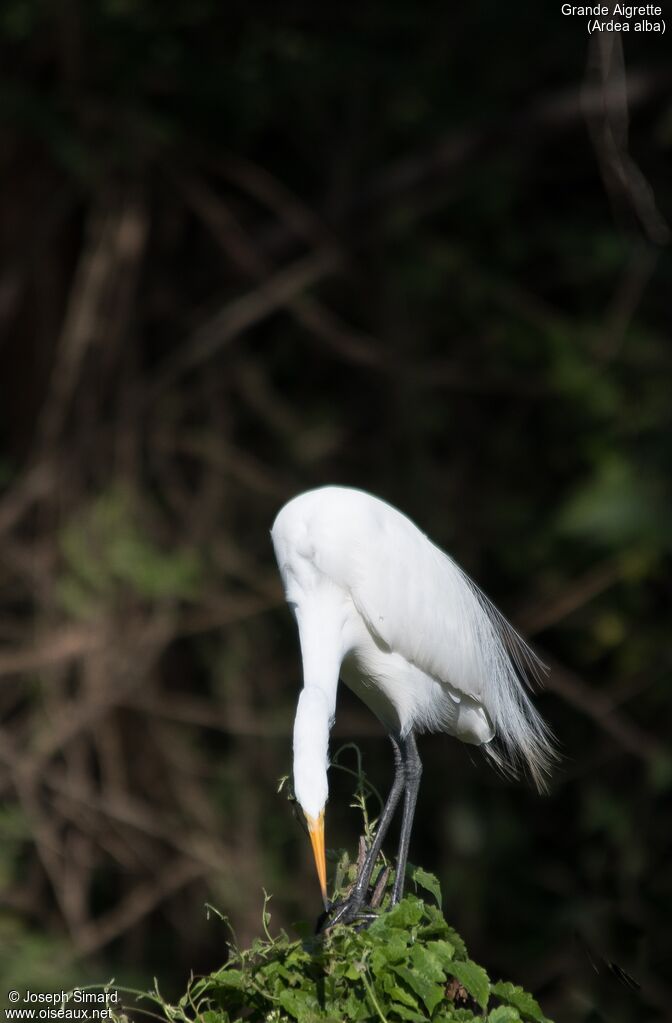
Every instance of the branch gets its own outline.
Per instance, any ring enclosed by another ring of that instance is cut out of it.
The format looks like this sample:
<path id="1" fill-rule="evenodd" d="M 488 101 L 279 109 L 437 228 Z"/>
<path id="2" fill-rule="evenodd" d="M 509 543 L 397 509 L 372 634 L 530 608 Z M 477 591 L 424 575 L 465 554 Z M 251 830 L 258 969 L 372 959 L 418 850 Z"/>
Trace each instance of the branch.
<path id="1" fill-rule="evenodd" d="M 299 259 L 285 267 L 256 287 L 228 303 L 197 330 L 179 348 L 175 355 L 166 359 L 150 389 L 150 396 L 155 398 L 162 393 L 180 376 L 209 360 L 241 333 L 263 320 L 301 292 L 333 273 L 343 260 L 337 250 L 329 248 L 317 251 Z"/>
<path id="2" fill-rule="evenodd" d="M 108 639 L 102 632 L 84 628 L 64 627 L 36 639 L 30 646 L 0 651 L 0 677 L 35 672 L 74 660 L 103 648 Z"/>
<path id="3" fill-rule="evenodd" d="M 178 858 L 170 863 L 160 871 L 154 881 L 140 883 L 108 912 L 85 926 L 78 935 L 75 959 L 91 955 L 130 929 L 170 896 L 201 877 L 203 873 L 203 867 L 192 860 Z"/>
<path id="4" fill-rule="evenodd" d="M 659 740 L 619 711 L 614 701 L 609 695 L 586 685 L 580 677 L 546 654 L 545 658 L 551 669 L 546 687 L 593 720 L 597 725 L 627 751 L 648 764 L 667 754 L 666 749 Z"/>
<path id="5" fill-rule="evenodd" d="M 533 636 L 558 623 L 608 589 L 622 577 L 622 562 L 618 559 L 611 559 L 594 566 L 584 573 L 570 580 L 565 587 L 545 601 L 536 599 L 527 608 L 520 611 L 515 617 L 518 626 L 524 634 Z"/>
<path id="6" fill-rule="evenodd" d="M 43 443 L 51 443 L 61 431 L 77 386 L 87 352 L 93 345 L 104 346 L 124 325 L 147 235 L 148 221 L 146 210 L 136 189 L 132 188 L 126 195 L 111 198 L 107 191 L 90 212 L 87 227 L 87 239 L 78 263 L 61 333 L 57 346 L 49 391 L 38 427 L 38 439 Z M 114 302 L 115 316 L 109 317 L 108 304 Z"/>
<path id="7" fill-rule="evenodd" d="M 657 206 L 652 189 L 628 150 L 629 119 L 628 96 L 622 39 L 619 33 L 594 33 L 590 40 L 585 82 L 581 97 L 583 110 L 606 189 L 613 202 L 629 208 L 638 222 L 646 239 L 657 245 L 666 245 L 670 239 L 670 230 Z"/>

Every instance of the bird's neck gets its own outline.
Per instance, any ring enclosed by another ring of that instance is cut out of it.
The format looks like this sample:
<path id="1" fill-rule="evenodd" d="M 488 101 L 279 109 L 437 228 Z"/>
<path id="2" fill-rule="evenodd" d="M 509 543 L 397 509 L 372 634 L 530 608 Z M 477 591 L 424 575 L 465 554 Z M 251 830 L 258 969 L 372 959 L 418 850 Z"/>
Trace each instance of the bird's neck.
<path id="1" fill-rule="evenodd" d="M 296 795 L 304 811 L 315 818 L 323 808 L 328 794 L 327 776 L 329 733 L 334 719 L 339 673 L 343 657 L 347 651 L 346 635 L 342 596 L 334 592 L 316 591 L 297 606 L 296 613 L 301 645 L 304 687 L 299 699 L 294 726 L 294 782 Z"/>
<path id="2" fill-rule="evenodd" d="M 293 745 L 293 773 L 295 794 L 305 813 L 315 820 L 323 809 L 328 797 L 327 771 L 328 767 L 328 749 L 331 720 L 328 701 L 321 689 L 314 687 L 305 687 L 300 695 L 294 724 Z"/>
<path id="3" fill-rule="evenodd" d="M 334 588 L 324 587 L 308 594 L 307 598 L 297 606 L 296 614 L 301 646 L 304 689 L 315 688 L 321 690 L 327 702 L 329 717 L 332 720 L 335 710 L 337 685 L 342 661 L 349 648 L 347 632 L 347 614 L 342 593 Z"/>

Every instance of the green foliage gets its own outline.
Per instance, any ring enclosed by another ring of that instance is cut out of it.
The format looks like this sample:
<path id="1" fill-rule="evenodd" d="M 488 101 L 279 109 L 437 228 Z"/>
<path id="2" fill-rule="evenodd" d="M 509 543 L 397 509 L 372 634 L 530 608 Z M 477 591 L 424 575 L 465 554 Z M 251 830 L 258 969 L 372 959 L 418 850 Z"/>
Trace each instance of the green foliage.
<path id="1" fill-rule="evenodd" d="M 667 494 L 661 480 L 653 482 L 642 477 L 636 466 L 621 456 L 609 454 L 601 460 L 594 475 L 563 509 L 559 524 L 569 534 L 594 538 L 602 544 L 620 544 L 650 541 L 669 542 L 667 523 Z"/>
<path id="2" fill-rule="evenodd" d="M 492 986 L 492 992 L 505 1003 L 519 1012 L 523 1018 L 529 1018 L 539 1023 L 543 1023 L 544 1016 L 536 1000 L 521 988 L 510 983 L 501 981 Z"/>
<path id="3" fill-rule="evenodd" d="M 77 971 L 72 959 L 71 951 L 61 938 L 52 936 L 37 928 L 31 928 L 17 915 L 3 910 L 0 914 L 0 991 L 6 992 L 12 989 L 40 991 L 45 992 L 59 990 L 77 982 Z"/>
<path id="4" fill-rule="evenodd" d="M 157 989 L 140 997 L 142 1005 L 149 1001 L 170 1023 L 189 1023 L 197 1019 L 213 1023 L 233 1023 L 244 1019 L 256 1023 L 297 1023 L 378 1021 L 393 1023 L 454 1023 L 479 1020 L 494 1023 L 549 1023 L 533 997 L 512 983 L 491 983 L 486 970 L 470 959 L 463 940 L 447 922 L 439 908 L 409 893 L 397 906 L 382 909 L 369 927 L 338 925 L 324 934 L 293 942 L 284 931 L 272 938 L 268 929 L 267 897 L 263 912 L 264 939 L 256 939 L 247 951 L 232 945 L 227 963 L 209 976 L 193 979 L 185 995 L 174 1005 L 167 1004 Z M 411 879 L 442 901 L 437 878 L 418 867 L 409 871 Z M 351 880 L 354 869 L 344 862 L 339 875 Z"/>
<path id="5" fill-rule="evenodd" d="M 416 868 L 414 875 L 415 883 L 434 896 L 438 904 L 439 908 L 442 908 L 442 896 L 440 886 L 435 876 L 425 871 L 421 868 Z"/>
<path id="6" fill-rule="evenodd" d="M 75 979 L 63 966 L 58 957 L 59 940 L 28 926 L 19 915 L 5 909 L 0 909 L 0 991 L 7 991 L 11 988 L 31 987 L 36 990 L 52 990 L 61 986 L 65 977 Z M 10 889 L 30 837 L 30 823 L 20 807 L 2 803 L 0 807 L 0 889 L 6 891 Z"/>
<path id="7" fill-rule="evenodd" d="M 6 891 L 10 886 L 17 872 L 17 867 L 21 860 L 22 853 L 30 839 L 30 825 L 26 815 L 21 808 L 3 803 L 0 807 L 0 890 Z M 5 934 L 3 945 L 9 944 L 5 932 L 15 932 L 20 929 L 19 922 L 12 917 L 5 918 L 0 915 L 0 935 Z M 3 974 L 0 968 L 0 979 Z"/>
<path id="8" fill-rule="evenodd" d="M 124 594 L 155 602 L 187 599 L 196 595 L 201 573 L 200 561 L 194 549 L 166 550 L 159 545 L 143 522 L 130 494 L 122 489 L 113 489 L 98 496 L 61 530 L 60 547 L 65 569 L 59 581 L 58 591 L 63 609 L 74 618 L 90 618 L 101 606 L 113 603 L 115 598 Z"/>

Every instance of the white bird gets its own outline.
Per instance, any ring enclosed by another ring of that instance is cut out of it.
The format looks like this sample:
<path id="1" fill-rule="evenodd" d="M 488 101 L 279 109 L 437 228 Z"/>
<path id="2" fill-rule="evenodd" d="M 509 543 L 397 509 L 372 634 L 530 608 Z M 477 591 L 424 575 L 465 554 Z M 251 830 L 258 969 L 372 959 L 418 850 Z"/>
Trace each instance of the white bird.
<path id="1" fill-rule="evenodd" d="M 295 793 L 307 821 L 323 897 L 327 908 L 324 811 L 328 796 L 328 744 L 335 713 L 339 677 L 354 691 L 382 722 L 393 743 L 396 775 L 372 842 L 350 896 L 333 911 L 329 922 L 354 920 L 364 910 L 372 871 L 402 792 L 405 800 L 392 904 L 402 898 L 408 846 L 422 767 L 414 737 L 420 731 L 444 731 L 466 743 L 482 746 L 498 767 L 513 775 L 524 765 L 541 791 L 554 754 L 550 733 L 522 686 L 543 667 L 529 647 L 458 565 L 398 510 L 363 491 L 331 485 L 294 497 L 276 516 L 271 535 L 287 601 L 298 623 L 303 669 L 303 689 L 299 697 L 293 732 L 293 774 Z"/>

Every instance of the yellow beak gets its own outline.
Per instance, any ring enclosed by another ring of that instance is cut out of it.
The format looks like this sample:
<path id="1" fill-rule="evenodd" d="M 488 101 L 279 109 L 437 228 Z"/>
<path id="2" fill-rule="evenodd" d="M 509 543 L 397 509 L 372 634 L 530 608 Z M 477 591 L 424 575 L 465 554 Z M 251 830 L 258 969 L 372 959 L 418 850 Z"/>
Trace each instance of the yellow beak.
<path id="1" fill-rule="evenodd" d="M 324 811 L 322 811 L 316 819 L 306 814 L 306 818 L 314 856 L 323 899 L 326 907 L 327 901 L 326 864 L 324 829 Z"/>

